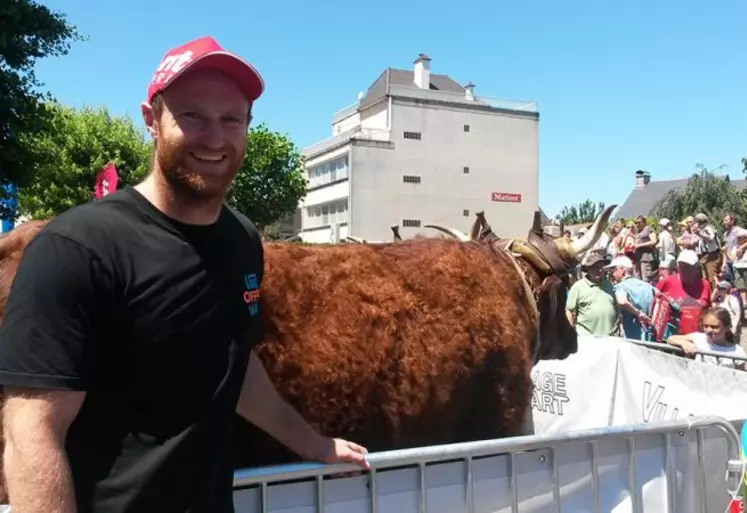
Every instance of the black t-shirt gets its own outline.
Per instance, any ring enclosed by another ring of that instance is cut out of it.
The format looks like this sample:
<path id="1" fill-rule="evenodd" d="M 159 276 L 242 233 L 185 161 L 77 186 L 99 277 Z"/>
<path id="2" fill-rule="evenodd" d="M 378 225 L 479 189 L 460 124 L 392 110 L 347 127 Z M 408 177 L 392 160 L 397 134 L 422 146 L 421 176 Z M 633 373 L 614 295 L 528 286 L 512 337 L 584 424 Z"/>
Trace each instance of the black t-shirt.
<path id="1" fill-rule="evenodd" d="M 0 385 L 86 391 L 85 402 L 68 432 L 66 447 L 73 475 L 79 512 L 114 513 L 132 512 L 221 513 L 233 511 L 231 450 L 237 401 L 252 347 L 259 339 L 259 291 L 263 270 L 263 253 L 258 231 L 247 218 L 224 205 L 218 221 L 209 226 L 184 225 L 166 216 L 131 187 L 70 210 L 52 220 L 27 247 L 12 286 L 0 335 Z"/>

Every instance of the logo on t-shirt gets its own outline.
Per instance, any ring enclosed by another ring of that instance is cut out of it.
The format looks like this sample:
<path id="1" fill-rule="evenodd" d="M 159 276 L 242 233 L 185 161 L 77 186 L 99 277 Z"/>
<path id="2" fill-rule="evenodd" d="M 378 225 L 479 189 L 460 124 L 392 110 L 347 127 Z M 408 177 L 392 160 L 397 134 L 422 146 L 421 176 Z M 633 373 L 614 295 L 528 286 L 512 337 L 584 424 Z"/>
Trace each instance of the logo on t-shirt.
<path id="1" fill-rule="evenodd" d="M 257 315 L 259 310 L 259 303 L 260 293 L 259 286 L 256 274 L 252 273 L 250 274 L 246 274 L 244 278 L 244 284 L 245 290 L 243 294 L 243 299 L 251 316 L 253 317 Z"/>

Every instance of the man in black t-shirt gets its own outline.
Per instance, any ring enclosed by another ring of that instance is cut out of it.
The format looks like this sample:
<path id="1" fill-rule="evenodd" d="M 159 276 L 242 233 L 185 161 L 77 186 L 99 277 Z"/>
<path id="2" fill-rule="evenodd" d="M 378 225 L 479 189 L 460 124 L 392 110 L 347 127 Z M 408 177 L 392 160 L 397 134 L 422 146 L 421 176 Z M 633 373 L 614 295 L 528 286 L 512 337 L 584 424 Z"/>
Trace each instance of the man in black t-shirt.
<path id="1" fill-rule="evenodd" d="M 152 172 L 142 183 L 70 210 L 52 220 L 26 248 L 11 289 L 0 334 L 0 385 L 4 386 L 5 470 L 13 513 L 99 512 L 222 513 L 233 512 L 231 452 L 235 411 L 263 429 L 303 457 L 324 462 L 354 462 L 366 467 L 365 448 L 344 440 L 327 438 L 315 432 L 277 393 L 252 349 L 259 339 L 259 293 L 264 269 L 260 234 L 247 218 L 224 205 L 225 193 L 243 160 L 252 103 L 263 93 L 263 81 L 251 65 L 225 51 L 211 38 L 200 38 L 167 53 L 153 77 L 141 113 L 156 145 Z"/>

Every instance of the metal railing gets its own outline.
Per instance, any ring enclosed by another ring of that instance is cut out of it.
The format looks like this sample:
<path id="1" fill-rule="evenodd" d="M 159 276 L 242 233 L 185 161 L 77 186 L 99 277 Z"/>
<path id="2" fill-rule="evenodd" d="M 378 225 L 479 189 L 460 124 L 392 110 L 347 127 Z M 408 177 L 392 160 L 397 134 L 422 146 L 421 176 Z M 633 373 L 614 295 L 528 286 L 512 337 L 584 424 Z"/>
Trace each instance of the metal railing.
<path id="1" fill-rule="evenodd" d="M 716 359 L 716 363 L 720 365 L 722 359 L 734 362 L 735 366 L 737 362 L 747 363 L 747 357 L 723 355 L 723 353 L 699 350 L 695 350 L 694 358 L 708 364 L 706 357 L 712 357 Z M 665 343 L 649 342 L 623 338 L 624 340 L 649 348 L 677 354 L 679 356 L 686 356 L 685 352 L 679 347 Z"/>
<path id="2" fill-rule="evenodd" d="M 368 456 L 372 469 L 362 473 L 357 466 L 302 464 L 242 470 L 234 474 L 234 498 L 236 513 L 297 512 L 445 513 L 508 510 L 514 512 L 551 511 L 610 511 L 627 503 L 628 507 L 615 511 L 724 511 L 731 493 L 738 493 L 743 481 L 739 437 L 733 425 L 721 417 L 704 417 L 695 419 L 596 429 L 549 435 L 538 435 L 375 453 Z M 665 486 L 666 494 L 651 492 L 656 486 Z M 724 483 L 724 471 L 729 483 Z"/>

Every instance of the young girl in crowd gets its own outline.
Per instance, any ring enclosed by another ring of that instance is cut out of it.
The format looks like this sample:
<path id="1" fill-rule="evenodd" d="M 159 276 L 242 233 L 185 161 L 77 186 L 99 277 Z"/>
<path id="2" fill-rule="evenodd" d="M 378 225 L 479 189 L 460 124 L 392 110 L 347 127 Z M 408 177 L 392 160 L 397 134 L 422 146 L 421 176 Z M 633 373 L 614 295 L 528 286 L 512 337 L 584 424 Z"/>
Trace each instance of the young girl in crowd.
<path id="1" fill-rule="evenodd" d="M 697 350 L 719 353 L 726 357 L 732 356 L 747 357 L 747 353 L 741 347 L 732 330 L 731 316 L 727 310 L 721 307 L 715 307 L 705 311 L 701 317 L 699 331 L 684 335 L 672 335 L 667 339 L 667 343 L 682 348 L 687 355 L 694 355 Z M 745 362 L 732 360 L 728 358 L 722 358 L 718 361 L 715 356 L 703 355 L 703 361 L 716 364 L 721 366 L 745 370 Z"/>

